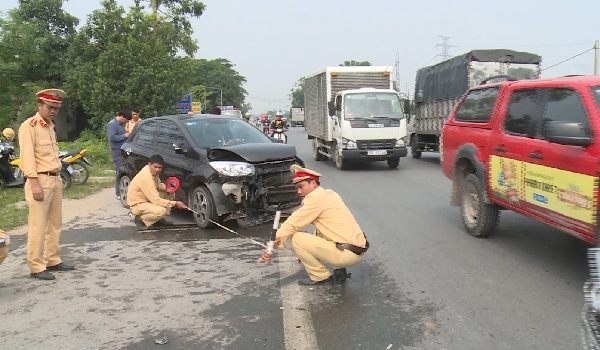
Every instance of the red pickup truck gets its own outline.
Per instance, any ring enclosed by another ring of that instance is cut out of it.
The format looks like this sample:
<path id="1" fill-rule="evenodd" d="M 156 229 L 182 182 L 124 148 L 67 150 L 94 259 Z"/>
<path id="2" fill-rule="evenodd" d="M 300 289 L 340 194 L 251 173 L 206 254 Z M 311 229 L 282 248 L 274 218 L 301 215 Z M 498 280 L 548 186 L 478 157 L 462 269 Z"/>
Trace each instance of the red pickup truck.
<path id="1" fill-rule="evenodd" d="M 452 181 L 452 204 L 459 206 L 466 231 L 473 236 L 482 237 L 492 234 L 499 220 L 499 210 L 512 210 L 565 231 L 591 243 L 595 243 L 598 226 L 598 183 L 600 171 L 600 76 L 572 76 L 554 79 L 509 81 L 472 88 L 462 98 L 450 114 L 441 134 L 441 162 L 443 171 Z"/>

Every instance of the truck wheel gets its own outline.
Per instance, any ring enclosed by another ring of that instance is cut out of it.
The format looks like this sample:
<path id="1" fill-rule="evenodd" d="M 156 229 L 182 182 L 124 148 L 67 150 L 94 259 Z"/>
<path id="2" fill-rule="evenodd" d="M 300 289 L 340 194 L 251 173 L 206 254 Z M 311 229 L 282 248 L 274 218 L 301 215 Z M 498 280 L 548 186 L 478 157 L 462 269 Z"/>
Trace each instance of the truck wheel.
<path id="1" fill-rule="evenodd" d="M 347 169 L 348 161 L 342 158 L 341 151 L 338 151 L 338 148 L 337 143 L 334 148 L 333 155 L 334 160 L 337 168 L 341 170 L 343 170 Z"/>
<path id="2" fill-rule="evenodd" d="M 394 169 L 398 168 L 400 159 L 399 157 L 394 157 L 392 158 L 388 158 L 387 161 L 388 166 L 390 169 Z"/>
<path id="3" fill-rule="evenodd" d="M 482 184 L 475 174 L 468 174 L 461 183 L 460 204 L 460 210 L 464 226 L 469 234 L 476 237 L 486 237 L 493 233 L 499 221 L 499 211 L 496 205 L 486 204 L 484 200 L 484 189 Z"/>
<path id="4" fill-rule="evenodd" d="M 418 149 L 418 144 L 417 137 L 416 135 L 412 137 L 411 142 L 411 155 L 413 159 L 420 159 L 422 154 L 423 153 L 419 150 Z"/>
<path id="5" fill-rule="evenodd" d="M 319 153 L 319 151 L 318 140 L 315 138 L 313 138 L 313 157 L 315 161 L 321 161 L 326 159 L 326 158 L 323 154 Z"/>
<path id="6" fill-rule="evenodd" d="M 216 211 L 216 207 L 211 193 L 206 187 L 201 185 L 194 190 L 190 197 L 189 203 L 190 209 L 199 214 L 194 214 L 194 219 L 197 225 L 202 228 L 212 228 L 215 226 L 210 220 L 217 222 L 219 218 Z"/>

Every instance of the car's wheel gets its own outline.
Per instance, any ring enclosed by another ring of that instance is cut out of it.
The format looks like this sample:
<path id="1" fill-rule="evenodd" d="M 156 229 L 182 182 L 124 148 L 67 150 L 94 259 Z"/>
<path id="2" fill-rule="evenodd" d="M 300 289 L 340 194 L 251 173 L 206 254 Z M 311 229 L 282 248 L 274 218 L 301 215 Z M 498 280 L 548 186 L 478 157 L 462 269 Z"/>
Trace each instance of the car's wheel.
<path id="1" fill-rule="evenodd" d="M 388 166 L 390 169 L 394 169 L 398 168 L 400 160 L 400 157 L 394 157 L 392 158 L 388 158 L 387 161 Z"/>
<path id="2" fill-rule="evenodd" d="M 319 153 L 319 144 L 317 139 L 315 138 L 313 138 L 313 156 L 314 160 L 319 161 L 325 160 L 326 158 L 323 154 Z"/>
<path id="3" fill-rule="evenodd" d="M 499 220 L 499 211 L 496 205 L 484 203 L 484 189 L 482 183 L 475 174 L 468 174 L 459 185 L 460 187 L 460 210 L 464 225 L 469 234 L 476 237 L 486 237 L 493 233 Z"/>
<path id="4" fill-rule="evenodd" d="M 348 168 L 348 160 L 344 159 L 342 156 L 341 152 L 338 148 L 337 143 L 334 148 L 333 154 L 335 163 L 337 168 L 341 170 L 344 170 Z"/>
<path id="5" fill-rule="evenodd" d="M 60 175 L 63 185 L 63 191 L 65 191 L 69 189 L 71 187 L 72 183 L 72 177 L 70 173 L 65 169 L 64 168 L 60 170 Z"/>
<path id="6" fill-rule="evenodd" d="M 194 219 L 197 225 L 202 228 L 211 228 L 215 226 L 210 220 L 217 222 L 218 220 L 216 209 L 212 195 L 206 186 L 198 186 L 192 193 L 188 205 L 194 212 Z"/>
<path id="7" fill-rule="evenodd" d="M 124 175 L 120 177 L 119 182 L 119 191 L 120 201 L 123 207 L 125 208 L 129 208 L 129 206 L 127 202 L 127 195 L 129 186 L 131 181 L 129 177 L 130 176 Z"/>
<path id="8" fill-rule="evenodd" d="M 71 164 L 71 165 L 73 169 L 73 182 L 77 184 L 85 184 L 87 181 L 89 177 L 89 170 L 87 166 L 82 162 L 75 162 Z"/>
<path id="9" fill-rule="evenodd" d="M 422 153 L 418 148 L 418 144 L 417 137 L 416 135 L 412 138 L 411 147 L 411 155 L 413 159 L 420 159 L 422 154 Z"/>

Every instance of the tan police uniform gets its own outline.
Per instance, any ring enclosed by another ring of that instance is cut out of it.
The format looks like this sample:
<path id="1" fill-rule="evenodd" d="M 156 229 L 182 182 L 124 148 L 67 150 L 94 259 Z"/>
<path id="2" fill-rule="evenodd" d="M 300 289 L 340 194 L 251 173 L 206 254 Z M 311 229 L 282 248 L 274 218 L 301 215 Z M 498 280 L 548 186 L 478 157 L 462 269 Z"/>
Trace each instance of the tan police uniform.
<path id="1" fill-rule="evenodd" d="M 5 231 L 0 230 L 0 264 L 5 260 L 8 255 L 9 249 L 8 251 L 8 247 L 10 242 L 10 236 L 4 232 Z"/>
<path id="2" fill-rule="evenodd" d="M 342 251 L 336 247 L 336 243 L 348 243 L 358 247 L 366 248 L 366 238 L 357 222 L 339 195 L 332 190 L 324 189 L 319 186 L 305 196 L 301 207 L 295 211 L 281 226 L 276 233 L 276 238 L 281 239 L 282 242 L 291 238 L 293 248 L 296 254 L 303 264 L 311 280 L 320 281 L 327 279 L 331 274 L 323 263 L 327 263 L 336 268 L 345 268 L 360 262 L 362 255 L 358 255 L 347 249 Z M 313 224 L 317 231 L 316 235 L 300 231 L 309 224 Z M 309 177 L 295 176 L 293 182 L 299 182 Z M 301 171 L 319 175 L 319 174 L 304 168 L 296 168 Z"/>
<path id="3" fill-rule="evenodd" d="M 169 215 L 171 208 L 175 205 L 174 194 L 167 192 L 165 184 L 160 182 L 158 176 L 154 177 L 150 171 L 150 166 L 146 165 L 132 180 L 129 186 L 127 194 L 127 201 L 133 215 L 139 216 L 146 226 L 150 226 Z"/>
<path id="4" fill-rule="evenodd" d="M 59 148 L 57 142 L 53 122 L 43 118 L 37 113 L 21 124 L 18 133 L 21 160 L 20 167 L 27 179 L 24 186 L 25 196 L 29 208 L 28 217 L 28 228 L 27 259 L 31 273 L 38 273 L 44 271 L 49 266 L 55 266 L 62 262 L 60 255 L 59 239 L 62 228 L 62 205 L 63 185 L 60 175 L 61 163 L 58 157 Z M 38 92 L 37 97 L 46 103 L 55 107 L 59 106 L 64 94 L 63 90 L 49 89 Z M 31 187 L 31 178 L 37 178 L 42 189 L 44 198 L 41 202 L 34 199 Z"/>
<path id="5" fill-rule="evenodd" d="M 137 121 L 135 121 L 132 119 L 131 119 L 126 123 L 125 128 L 126 133 L 131 133 L 136 125 L 143 119 L 139 117 Z"/>

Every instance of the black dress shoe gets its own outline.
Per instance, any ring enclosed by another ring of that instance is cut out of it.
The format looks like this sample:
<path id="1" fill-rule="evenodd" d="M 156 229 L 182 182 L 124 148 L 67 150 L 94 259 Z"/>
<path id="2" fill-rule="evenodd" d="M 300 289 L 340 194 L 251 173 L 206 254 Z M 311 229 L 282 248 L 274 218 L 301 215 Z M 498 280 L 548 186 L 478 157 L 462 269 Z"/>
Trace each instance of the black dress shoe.
<path id="1" fill-rule="evenodd" d="M 159 221 L 154 224 L 154 225 L 159 226 L 172 226 L 175 224 L 171 221 L 166 219 L 160 219 Z"/>
<path id="2" fill-rule="evenodd" d="M 50 271 L 68 271 L 75 270 L 75 267 L 72 265 L 66 264 L 62 262 L 58 264 L 53 266 L 47 266 L 47 270 Z"/>
<path id="3" fill-rule="evenodd" d="M 148 229 L 148 228 L 143 222 L 139 216 L 135 216 L 134 221 L 135 224 L 138 231 L 143 231 Z"/>
<path id="4" fill-rule="evenodd" d="M 37 273 L 32 273 L 29 275 L 33 278 L 39 279 L 42 280 L 55 280 L 55 276 L 49 272 L 47 271 L 42 271 Z"/>
<path id="5" fill-rule="evenodd" d="M 336 269 L 333 271 L 333 275 L 335 283 L 339 283 L 343 282 L 348 278 L 351 276 L 349 275 L 351 274 L 347 273 L 346 268 L 342 268 L 340 269 Z"/>
<path id="6" fill-rule="evenodd" d="M 329 276 L 329 277 L 323 280 L 319 281 L 314 281 L 309 278 L 301 279 L 298 282 L 299 285 L 309 285 L 307 286 L 324 284 L 329 283 L 334 281 L 333 276 Z"/>

